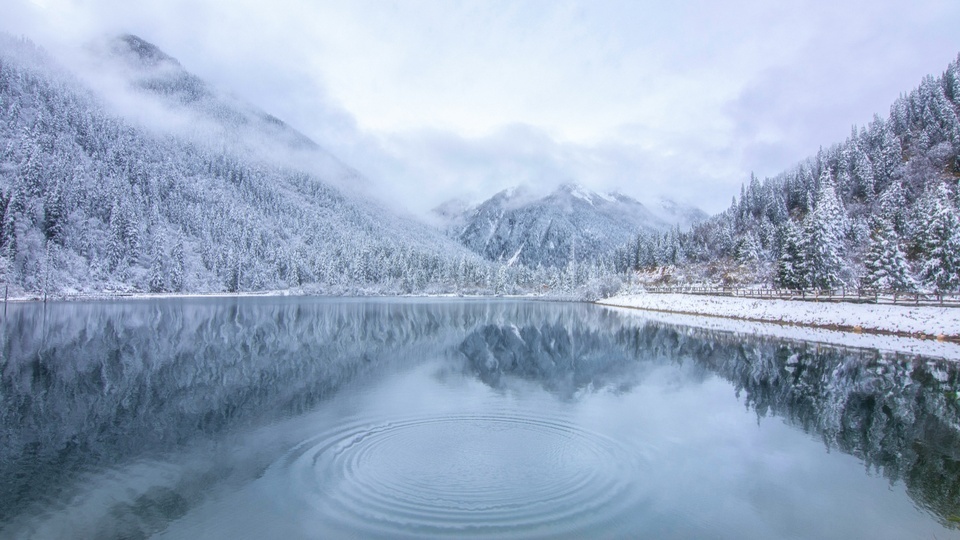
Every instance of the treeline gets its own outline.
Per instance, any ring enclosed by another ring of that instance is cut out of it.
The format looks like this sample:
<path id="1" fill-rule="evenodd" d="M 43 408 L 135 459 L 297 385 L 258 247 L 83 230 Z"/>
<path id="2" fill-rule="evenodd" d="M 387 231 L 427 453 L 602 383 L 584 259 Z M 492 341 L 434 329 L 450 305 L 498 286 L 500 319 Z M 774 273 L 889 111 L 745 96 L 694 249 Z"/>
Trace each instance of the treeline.
<path id="1" fill-rule="evenodd" d="M 918 88 L 896 100 L 886 120 L 876 115 L 867 127 L 854 127 L 847 141 L 824 150 L 790 170 L 762 181 L 753 176 L 728 209 L 684 233 L 676 230 L 658 234 L 642 234 L 616 251 L 615 260 L 618 271 L 640 270 L 669 265 L 699 266 L 707 278 L 719 278 L 716 268 L 740 267 L 754 282 L 792 288 L 829 288 L 841 285 L 906 290 L 956 291 L 960 286 L 960 225 L 957 184 L 960 177 L 960 56 L 940 77 L 926 76 Z"/>

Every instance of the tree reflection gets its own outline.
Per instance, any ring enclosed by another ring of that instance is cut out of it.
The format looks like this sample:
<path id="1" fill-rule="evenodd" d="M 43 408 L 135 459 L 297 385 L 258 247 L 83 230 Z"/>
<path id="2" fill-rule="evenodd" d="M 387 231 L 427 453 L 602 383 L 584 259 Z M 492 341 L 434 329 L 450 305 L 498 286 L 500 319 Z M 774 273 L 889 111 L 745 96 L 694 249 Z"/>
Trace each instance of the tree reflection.
<path id="1" fill-rule="evenodd" d="M 692 364 L 695 374 L 715 373 L 733 384 L 737 392 L 759 416 L 776 415 L 810 433 L 817 434 L 827 446 L 855 456 L 893 482 L 904 481 L 910 496 L 947 526 L 957 526 L 950 518 L 960 514 L 960 375 L 954 362 L 899 354 L 721 332 L 640 321 L 630 325 L 621 320 L 597 324 L 599 315 L 572 317 L 565 325 L 518 321 L 479 328 L 458 347 L 479 379 L 496 388 L 503 388 L 514 378 L 532 381 L 568 400 L 584 390 L 626 390 L 639 382 L 645 365 L 659 363 Z"/>

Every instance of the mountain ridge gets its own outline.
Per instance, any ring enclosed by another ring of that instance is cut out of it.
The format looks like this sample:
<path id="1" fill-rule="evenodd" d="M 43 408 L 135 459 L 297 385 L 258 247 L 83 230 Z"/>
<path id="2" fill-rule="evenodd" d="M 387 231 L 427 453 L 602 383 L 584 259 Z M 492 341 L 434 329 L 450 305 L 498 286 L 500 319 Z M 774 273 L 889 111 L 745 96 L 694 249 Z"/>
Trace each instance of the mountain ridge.
<path id="1" fill-rule="evenodd" d="M 113 112 L 107 100 L 29 41 L 0 36 L 0 277 L 15 291 L 58 294 L 97 292 L 227 292 L 307 287 L 316 292 L 339 293 L 488 290 L 496 268 L 429 227 L 338 190 L 317 167 L 302 169 L 291 163 L 278 164 L 246 150 L 250 143 L 229 117 L 218 127 L 234 138 L 221 140 L 165 129 L 155 130 Z M 146 57 L 148 64 L 175 67 L 175 79 L 191 81 L 173 90 L 209 87 L 158 48 L 138 38 L 119 41 L 122 48 L 135 44 L 134 58 Z M 213 90 L 196 102 L 216 103 Z M 337 166 L 332 174 L 351 174 Z"/>
<path id="2" fill-rule="evenodd" d="M 213 85 L 186 69 L 178 60 L 155 45 L 134 34 L 121 34 L 89 43 L 80 57 L 83 64 L 80 74 L 86 84 L 96 89 L 114 109 L 117 114 L 129 120 L 136 120 L 145 128 L 188 138 L 204 144 L 227 144 L 262 161 L 269 161 L 276 165 L 296 168 L 323 176 L 339 189 L 358 194 L 370 184 L 361 174 L 307 136 L 287 123 L 257 106 Z"/>
<path id="3" fill-rule="evenodd" d="M 660 231 L 676 226 L 662 216 L 677 218 L 687 226 L 687 215 L 667 208 L 658 215 L 636 200 L 619 192 L 597 193 L 575 183 L 563 183 L 546 195 L 540 196 L 522 186 L 502 190 L 477 205 L 469 205 L 461 201 L 449 201 L 434 209 L 434 216 L 445 228 L 447 234 L 489 260 L 529 266 L 562 267 L 574 260 L 578 262 L 595 261 L 604 257 L 639 231 Z M 690 215 L 699 217 L 702 211 L 674 203 L 674 209 L 682 209 Z"/>

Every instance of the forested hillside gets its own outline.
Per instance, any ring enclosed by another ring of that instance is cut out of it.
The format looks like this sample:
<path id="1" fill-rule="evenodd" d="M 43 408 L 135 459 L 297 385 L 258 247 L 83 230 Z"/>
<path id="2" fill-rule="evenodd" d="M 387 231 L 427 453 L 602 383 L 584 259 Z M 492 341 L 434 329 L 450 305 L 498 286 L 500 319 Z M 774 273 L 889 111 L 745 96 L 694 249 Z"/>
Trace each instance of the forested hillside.
<path id="1" fill-rule="evenodd" d="M 773 285 L 790 288 L 829 288 L 842 285 L 904 290 L 954 291 L 960 288 L 960 225 L 957 184 L 960 173 L 960 57 L 940 77 L 926 76 L 918 88 L 896 100 L 887 119 L 876 116 L 867 127 L 854 127 L 848 140 L 824 150 L 789 170 L 761 181 L 753 176 L 729 209 L 687 232 L 642 234 L 616 252 L 617 265 L 620 270 L 672 267 L 686 269 L 661 271 L 663 275 L 684 274 L 686 278 Z"/>
<path id="2" fill-rule="evenodd" d="M 155 130 L 114 114 L 101 98 L 59 67 L 44 53 L 27 41 L 1 37 L 0 48 L 0 279 L 14 291 L 56 294 L 121 291 L 179 292 L 242 291 L 312 287 L 318 292 L 485 291 L 527 285 L 518 271 L 502 271 L 426 226 L 340 192 L 315 174 L 251 156 L 235 131 L 236 144 L 224 137 L 206 144 L 194 136 L 182 136 L 173 131 Z M 156 78 L 143 91 L 162 90 L 161 94 L 189 106 L 199 84 L 196 78 L 177 76 L 162 84 Z M 208 122 L 226 110 L 204 93 L 198 98 Z M 258 121 L 277 131 L 293 132 L 264 115 Z M 299 146 L 312 145 L 307 138 L 288 136 Z M 222 114 L 234 123 L 237 115 Z M 258 125 L 242 121 L 251 130 Z M 220 126 L 230 132 L 229 121 Z"/>

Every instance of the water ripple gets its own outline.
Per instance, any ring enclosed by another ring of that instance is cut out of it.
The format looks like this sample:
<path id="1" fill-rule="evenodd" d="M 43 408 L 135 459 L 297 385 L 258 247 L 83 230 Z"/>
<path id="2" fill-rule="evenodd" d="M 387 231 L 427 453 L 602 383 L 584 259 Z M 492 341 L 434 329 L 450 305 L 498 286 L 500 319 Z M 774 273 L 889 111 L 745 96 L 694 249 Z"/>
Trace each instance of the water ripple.
<path id="1" fill-rule="evenodd" d="M 571 535 L 592 530 L 596 525 L 616 523 L 637 503 L 635 486 L 645 462 L 642 452 L 563 419 L 523 415 L 514 412 L 446 415 L 374 422 L 360 420 L 344 423 L 298 445 L 269 471 L 286 486 L 285 493 L 301 500 L 316 522 L 331 530 L 364 536 L 490 536 Z"/>

